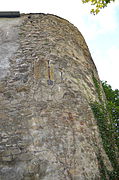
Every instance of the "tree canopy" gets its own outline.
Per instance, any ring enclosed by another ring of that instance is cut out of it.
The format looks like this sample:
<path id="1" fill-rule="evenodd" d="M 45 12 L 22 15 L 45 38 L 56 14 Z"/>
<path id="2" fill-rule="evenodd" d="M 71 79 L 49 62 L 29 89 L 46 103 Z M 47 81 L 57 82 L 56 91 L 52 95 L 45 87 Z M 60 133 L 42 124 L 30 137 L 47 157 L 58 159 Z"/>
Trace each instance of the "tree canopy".
<path id="1" fill-rule="evenodd" d="M 91 3 L 91 5 L 95 6 L 93 7 L 96 7 L 91 9 L 91 13 L 95 14 L 94 15 L 99 13 L 101 9 L 107 7 L 108 4 L 115 1 L 116 0 L 82 0 L 83 3 Z"/>

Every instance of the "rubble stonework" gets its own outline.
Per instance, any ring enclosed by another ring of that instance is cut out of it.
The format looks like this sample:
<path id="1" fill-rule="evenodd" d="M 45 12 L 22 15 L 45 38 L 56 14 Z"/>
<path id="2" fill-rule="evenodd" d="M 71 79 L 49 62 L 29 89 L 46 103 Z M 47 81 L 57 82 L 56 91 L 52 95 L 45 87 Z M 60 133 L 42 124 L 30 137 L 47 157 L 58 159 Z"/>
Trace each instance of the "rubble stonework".
<path id="1" fill-rule="evenodd" d="M 110 162 L 102 146 L 102 142 L 96 122 L 90 106 L 90 101 L 100 101 L 93 80 L 93 76 L 100 82 L 97 71 L 90 54 L 89 50 L 83 37 L 76 27 L 75 27 L 67 21 L 54 15 L 38 14 L 25 14 L 18 18 L 0 19 L 0 180 L 96 180 L 100 179 L 99 165 L 97 156 L 100 152 L 108 171 L 112 169 Z M 103 90 L 102 92 L 102 99 L 104 100 Z"/>

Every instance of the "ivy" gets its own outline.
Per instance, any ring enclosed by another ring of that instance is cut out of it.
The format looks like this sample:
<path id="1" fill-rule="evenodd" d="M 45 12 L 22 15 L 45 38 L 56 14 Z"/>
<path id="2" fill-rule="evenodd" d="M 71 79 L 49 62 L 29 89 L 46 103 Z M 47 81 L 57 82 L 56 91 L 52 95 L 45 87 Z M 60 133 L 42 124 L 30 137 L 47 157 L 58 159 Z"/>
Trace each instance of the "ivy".
<path id="1" fill-rule="evenodd" d="M 113 170 L 112 172 L 108 171 L 104 164 L 103 159 L 101 156 L 101 155 L 100 151 L 97 156 L 99 164 L 100 172 L 101 176 L 101 180 L 107 180 L 107 179 L 111 180 L 115 180 L 119 179 L 119 165 L 118 161 L 119 141 L 119 91 L 118 89 L 114 90 L 112 90 L 111 86 L 106 83 L 108 82 L 102 82 L 102 86 L 105 93 L 106 98 L 106 102 L 104 103 L 102 100 L 102 93 L 99 82 L 98 81 L 95 77 L 94 74 L 92 77 L 98 97 L 100 101 L 98 102 L 93 102 L 90 104 L 96 120 L 97 120 L 97 124 L 99 128 L 100 133 L 105 151 L 108 156 L 113 168 Z"/>
<path id="2" fill-rule="evenodd" d="M 92 75 L 93 83 L 94 83 L 96 91 L 98 95 L 99 100 L 102 101 L 102 98 L 100 85 L 98 81 L 95 77 L 93 73 Z"/>
<path id="3" fill-rule="evenodd" d="M 119 177 L 119 169 L 117 153 L 118 153 L 117 148 L 116 140 L 114 132 L 115 132 L 115 130 L 114 126 L 110 120 L 110 112 L 107 105 L 105 108 L 104 105 L 100 104 L 96 102 L 95 103 L 91 103 L 91 107 L 93 111 L 95 117 L 97 121 L 97 125 L 98 125 L 101 137 L 103 142 L 103 146 L 109 158 L 113 168 L 114 169 L 113 172 L 109 172 L 104 166 L 103 159 L 100 157 L 98 158 L 101 170 L 100 168 L 101 175 L 104 177 L 102 179 L 106 178 L 106 173 L 110 178 L 110 180 L 117 180 Z"/>

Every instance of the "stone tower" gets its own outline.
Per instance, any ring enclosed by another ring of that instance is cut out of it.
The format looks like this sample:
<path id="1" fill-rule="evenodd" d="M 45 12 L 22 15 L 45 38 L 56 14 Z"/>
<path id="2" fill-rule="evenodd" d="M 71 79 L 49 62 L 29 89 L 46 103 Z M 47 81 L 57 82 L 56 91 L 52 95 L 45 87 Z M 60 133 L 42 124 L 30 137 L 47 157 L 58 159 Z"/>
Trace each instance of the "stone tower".
<path id="1" fill-rule="evenodd" d="M 75 27 L 67 21 L 57 16 L 46 14 L 22 14 L 21 17 L 11 18 L 0 18 L 0 180 L 100 180 L 100 166 L 98 156 L 100 154 L 106 167 L 109 171 L 113 170 L 111 164 L 104 150 L 97 124 L 90 106 L 90 101 L 100 101 L 93 79 L 95 78 L 99 84 L 101 91 L 101 97 L 103 102 L 105 99 L 96 68 L 91 57 L 89 50 L 83 37 L 76 27 Z"/>

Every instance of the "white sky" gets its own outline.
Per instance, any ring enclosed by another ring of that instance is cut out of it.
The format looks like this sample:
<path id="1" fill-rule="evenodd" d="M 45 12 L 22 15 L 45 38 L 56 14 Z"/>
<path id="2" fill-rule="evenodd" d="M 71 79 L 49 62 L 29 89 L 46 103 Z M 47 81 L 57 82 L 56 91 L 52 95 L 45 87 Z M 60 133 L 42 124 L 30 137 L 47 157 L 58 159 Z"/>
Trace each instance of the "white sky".
<path id="1" fill-rule="evenodd" d="M 88 4 L 87 5 L 82 4 L 81 0 L 33 0 L 35 1 L 29 0 L 2 0 L 0 6 L 0 11 L 19 11 L 22 13 L 31 13 L 35 12 L 42 13 L 49 13 L 57 15 L 64 18 L 68 20 L 76 26 L 77 26 L 83 35 L 87 43 L 89 48 L 92 55 L 92 57 L 97 67 L 99 74 L 101 80 L 105 80 L 111 85 L 113 89 L 119 89 L 119 59 L 118 61 L 119 55 L 119 0 L 116 0 L 116 2 L 111 4 L 106 8 L 99 13 L 99 15 L 94 16 L 90 14 L 90 9 L 93 7 Z"/>

